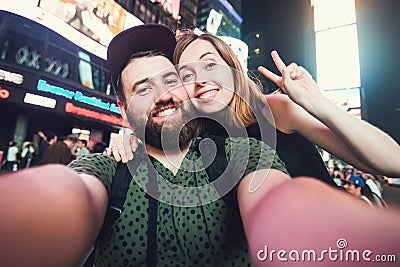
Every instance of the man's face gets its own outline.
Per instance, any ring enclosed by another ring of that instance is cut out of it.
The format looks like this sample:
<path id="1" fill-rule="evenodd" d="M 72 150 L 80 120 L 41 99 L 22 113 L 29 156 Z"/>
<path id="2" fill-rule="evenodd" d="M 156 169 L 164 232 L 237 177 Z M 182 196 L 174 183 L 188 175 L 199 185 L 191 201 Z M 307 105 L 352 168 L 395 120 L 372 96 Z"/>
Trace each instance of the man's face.
<path id="1" fill-rule="evenodd" d="M 127 102 L 126 109 L 121 108 L 123 116 L 135 130 L 135 134 L 140 138 L 145 138 L 146 143 L 156 148 L 163 149 L 177 149 L 181 146 L 187 145 L 193 137 L 192 134 L 197 126 L 197 124 L 193 122 L 185 124 L 186 118 L 189 114 L 189 103 L 187 94 L 172 63 L 166 58 L 162 56 L 151 56 L 133 59 L 125 68 L 121 74 L 121 82 Z"/>
<path id="2" fill-rule="evenodd" d="M 359 196 L 361 195 L 360 190 L 361 192 L 361 188 L 359 187 L 355 188 L 357 187 L 352 183 L 347 181 L 344 184 L 344 188 L 351 194 L 358 197 Z"/>
<path id="3" fill-rule="evenodd" d="M 72 150 L 75 146 L 76 142 L 75 142 L 68 140 L 66 143 L 68 147 L 68 148 Z"/>
<path id="4" fill-rule="evenodd" d="M 83 148 L 85 146 L 83 142 L 82 141 L 78 141 L 78 145 L 77 143 L 78 148 Z"/>

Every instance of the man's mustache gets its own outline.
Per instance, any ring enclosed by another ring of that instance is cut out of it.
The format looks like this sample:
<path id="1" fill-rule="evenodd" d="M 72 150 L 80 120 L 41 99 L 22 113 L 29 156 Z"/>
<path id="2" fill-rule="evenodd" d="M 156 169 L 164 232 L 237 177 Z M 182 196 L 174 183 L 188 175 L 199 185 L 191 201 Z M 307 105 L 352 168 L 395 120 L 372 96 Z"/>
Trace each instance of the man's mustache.
<path id="1" fill-rule="evenodd" d="M 161 111 L 172 108 L 178 109 L 182 103 L 180 102 L 178 103 L 171 100 L 167 101 L 169 102 L 160 103 L 155 105 L 155 106 L 151 111 L 149 115 L 149 118 L 157 116 Z"/>

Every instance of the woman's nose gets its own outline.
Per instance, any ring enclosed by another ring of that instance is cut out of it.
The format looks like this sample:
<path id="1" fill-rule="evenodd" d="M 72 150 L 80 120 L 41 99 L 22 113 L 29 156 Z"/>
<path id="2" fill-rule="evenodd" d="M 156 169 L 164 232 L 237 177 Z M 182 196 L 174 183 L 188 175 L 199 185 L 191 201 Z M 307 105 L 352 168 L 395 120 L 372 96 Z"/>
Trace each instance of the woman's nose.
<path id="1" fill-rule="evenodd" d="M 200 81 L 196 81 L 196 85 L 201 86 L 205 86 L 207 83 L 207 81 L 203 80 L 198 80 Z"/>

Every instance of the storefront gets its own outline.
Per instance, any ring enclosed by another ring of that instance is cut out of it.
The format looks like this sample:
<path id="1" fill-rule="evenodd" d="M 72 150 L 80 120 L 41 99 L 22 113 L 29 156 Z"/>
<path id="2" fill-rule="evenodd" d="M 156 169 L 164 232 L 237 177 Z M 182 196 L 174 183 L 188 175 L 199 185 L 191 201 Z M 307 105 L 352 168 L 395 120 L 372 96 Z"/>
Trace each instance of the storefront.
<path id="1" fill-rule="evenodd" d="M 56 18 L 50 14 L 45 14 L 42 9 L 36 7 L 21 11 L 17 9 L 12 11 L 0 10 L 0 112 L 1 116 L 0 125 L 0 151 L 5 151 L 8 141 L 15 140 L 21 145 L 26 139 L 39 143 L 38 131 L 42 131 L 46 134 L 54 134 L 61 137 L 74 133 L 81 137 L 90 141 L 102 141 L 108 144 L 113 135 L 123 129 L 123 122 L 112 91 L 105 58 L 91 51 L 83 49 L 78 41 L 73 42 L 57 32 L 62 32 L 69 36 L 79 36 L 77 40 L 101 51 L 105 51 L 105 47 L 79 33 L 69 25 L 63 22 L 56 23 Z"/>
<path id="2" fill-rule="evenodd" d="M 42 131 L 47 134 L 55 134 L 61 137 L 71 133 L 73 129 L 77 134 L 82 129 L 83 138 L 91 140 L 109 142 L 111 133 L 118 133 L 123 126 L 123 122 L 118 108 L 114 100 L 96 95 L 94 92 L 88 92 L 83 88 L 75 88 L 65 81 L 61 82 L 53 78 L 35 74 L 15 68 L 4 65 L 0 63 L 0 113 L 2 116 L 0 123 L 1 130 L 0 135 L 0 140 L 3 150 L 9 140 L 14 139 L 20 144 L 26 140 L 33 140 L 38 131 Z"/>

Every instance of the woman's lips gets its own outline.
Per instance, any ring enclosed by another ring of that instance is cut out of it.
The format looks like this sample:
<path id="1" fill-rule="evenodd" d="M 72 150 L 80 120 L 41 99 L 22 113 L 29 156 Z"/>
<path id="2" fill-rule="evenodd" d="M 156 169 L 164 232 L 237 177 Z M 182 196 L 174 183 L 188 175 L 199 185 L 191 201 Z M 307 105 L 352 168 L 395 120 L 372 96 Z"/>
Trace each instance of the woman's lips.
<path id="1" fill-rule="evenodd" d="M 212 90 L 202 93 L 196 97 L 199 99 L 203 102 L 208 102 L 214 99 L 219 90 L 215 89 L 213 90 Z"/>

